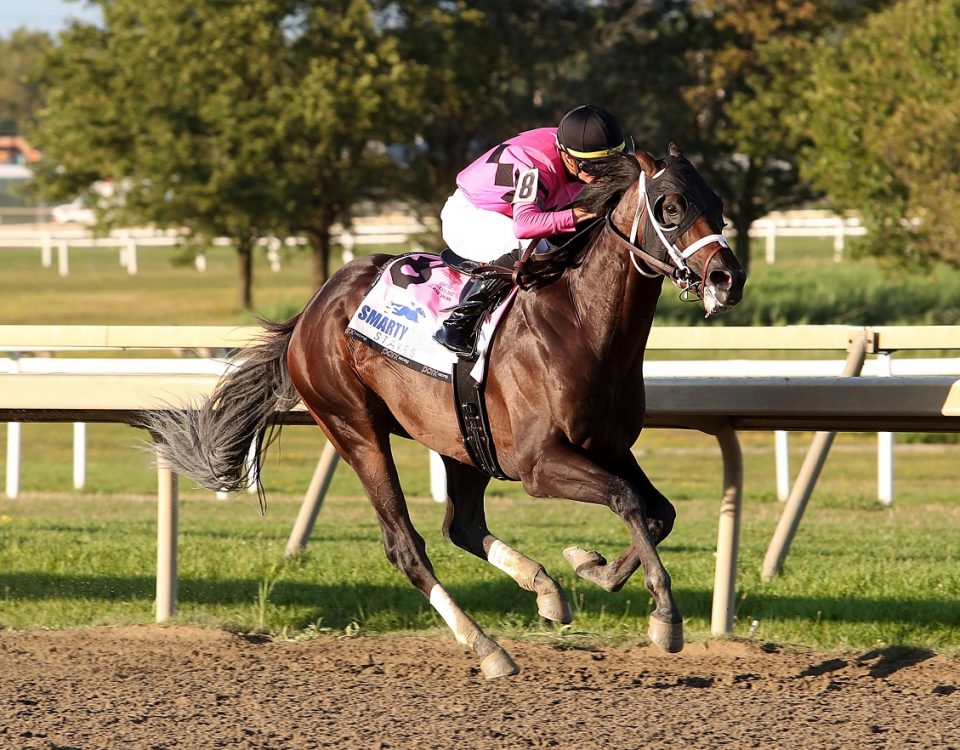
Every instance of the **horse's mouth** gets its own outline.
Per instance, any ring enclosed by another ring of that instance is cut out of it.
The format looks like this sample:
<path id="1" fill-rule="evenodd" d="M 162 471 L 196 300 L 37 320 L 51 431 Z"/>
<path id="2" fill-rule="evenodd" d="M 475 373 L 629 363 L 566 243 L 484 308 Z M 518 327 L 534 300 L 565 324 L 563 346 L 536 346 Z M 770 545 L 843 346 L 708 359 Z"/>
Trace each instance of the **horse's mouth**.
<path id="1" fill-rule="evenodd" d="M 706 318 L 726 312 L 738 304 L 742 298 L 743 287 L 745 280 L 745 275 L 735 277 L 727 271 L 712 271 L 703 285 L 702 301 Z"/>

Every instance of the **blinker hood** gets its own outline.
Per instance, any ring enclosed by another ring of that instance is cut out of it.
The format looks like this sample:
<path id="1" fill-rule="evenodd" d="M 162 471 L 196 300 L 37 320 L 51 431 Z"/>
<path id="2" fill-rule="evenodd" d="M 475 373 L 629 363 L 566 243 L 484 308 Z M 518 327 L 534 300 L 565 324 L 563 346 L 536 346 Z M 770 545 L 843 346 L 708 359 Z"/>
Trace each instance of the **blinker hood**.
<path id="1" fill-rule="evenodd" d="M 704 214 L 716 219 L 717 225 L 722 224 L 722 202 L 684 155 L 663 157 L 667 165 L 647 181 L 648 220 L 645 224 L 642 248 L 661 261 L 667 258 L 667 251 L 657 234 L 650 217 L 654 218 L 674 243 Z M 678 225 L 663 224 L 662 208 L 665 198 L 672 193 L 679 193 L 688 204 Z"/>

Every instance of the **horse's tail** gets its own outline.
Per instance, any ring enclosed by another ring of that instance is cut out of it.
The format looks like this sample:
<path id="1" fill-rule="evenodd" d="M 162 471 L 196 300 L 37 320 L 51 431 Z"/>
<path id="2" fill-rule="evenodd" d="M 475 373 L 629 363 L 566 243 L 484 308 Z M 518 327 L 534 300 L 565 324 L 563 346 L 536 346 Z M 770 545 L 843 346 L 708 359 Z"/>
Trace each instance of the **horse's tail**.
<path id="1" fill-rule="evenodd" d="M 299 315 L 283 323 L 259 320 L 265 332 L 256 346 L 239 351 L 212 394 L 196 409 L 183 409 L 149 412 L 141 425 L 153 433 L 158 455 L 174 471 L 189 477 L 205 489 L 230 492 L 248 488 L 254 475 L 262 506 L 264 497 L 260 471 L 266 449 L 279 433 L 278 414 L 296 404 L 298 397 L 287 370 L 286 355 L 289 342 L 298 319 Z"/>

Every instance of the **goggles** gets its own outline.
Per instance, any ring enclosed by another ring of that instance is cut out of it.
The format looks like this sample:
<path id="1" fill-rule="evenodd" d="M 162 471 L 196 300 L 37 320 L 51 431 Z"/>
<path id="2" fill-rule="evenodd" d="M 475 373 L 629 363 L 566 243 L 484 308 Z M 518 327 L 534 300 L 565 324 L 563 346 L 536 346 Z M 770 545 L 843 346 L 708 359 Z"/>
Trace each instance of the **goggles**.
<path id="1" fill-rule="evenodd" d="M 566 147 L 557 138 L 557 146 L 560 151 L 567 154 L 574 159 L 578 172 L 582 172 L 585 174 L 591 174 L 592 163 L 618 154 L 627 153 L 634 153 L 635 148 L 632 136 L 627 136 L 619 145 L 602 150 L 588 152 L 580 151 Z"/>

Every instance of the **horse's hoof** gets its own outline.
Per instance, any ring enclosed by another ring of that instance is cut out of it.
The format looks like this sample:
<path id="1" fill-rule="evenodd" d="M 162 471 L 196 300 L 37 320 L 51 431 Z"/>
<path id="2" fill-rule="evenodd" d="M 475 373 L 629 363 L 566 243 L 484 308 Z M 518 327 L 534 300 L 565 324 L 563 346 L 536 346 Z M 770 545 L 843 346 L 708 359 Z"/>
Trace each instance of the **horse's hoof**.
<path id="1" fill-rule="evenodd" d="M 574 545 L 563 550 L 563 555 L 567 561 L 579 575 L 582 575 L 581 569 L 587 569 L 606 564 L 605 558 L 596 551 L 590 551 Z"/>
<path id="2" fill-rule="evenodd" d="M 564 624 L 572 623 L 572 610 L 566 598 L 560 593 L 545 593 L 537 596 L 538 614 L 548 620 Z"/>
<path id="3" fill-rule="evenodd" d="M 670 653 L 675 653 L 681 651 L 684 645 L 683 628 L 682 622 L 673 624 L 664 622 L 650 616 L 648 633 L 649 639 L 658 647 Z"/>
<path id="4" fill-rule="evenodd" d="M 485 678 L 490 679 L 506 676 L 516 675 L 520 671 L 519 667 L 504 649 L 499 648 L 481 659 L 480 666 L 482 672 Z"/>

